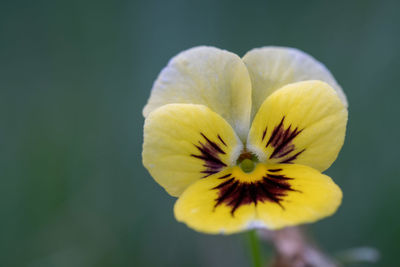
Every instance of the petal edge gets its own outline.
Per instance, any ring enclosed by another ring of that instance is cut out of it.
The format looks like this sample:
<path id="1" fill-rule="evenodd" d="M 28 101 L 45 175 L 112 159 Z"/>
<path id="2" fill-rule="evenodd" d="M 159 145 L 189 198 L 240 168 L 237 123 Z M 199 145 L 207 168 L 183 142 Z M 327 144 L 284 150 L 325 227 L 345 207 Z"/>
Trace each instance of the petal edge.
<path id="1" fill-rule="evenodd" d="M 272 163 L 294 163 L 309 166 L 321 171 L 326 170 L 335 160 L 343 144 L 345 135 L 347 119 L 347 110 L 339 99 L 336 92 L 326 83 L 319 81 L 304 81 L 287 85 L 270 95 L 264 102 L 256 115 L 251 127 L 247 143 L 248 149 L 257 155 L 261 161 Z"/>
<path id="2" fill-rule="evenodd" d="M 166 67 L 163 69 L 154 83 L 149 100 L 143 110 L 144 117 L 146 117 L 154 110 L 166 104 L 175 103 L 199 104 L 207 106 L 227 120 L 232 126 L 242 140 L 246 140 L 250 122 L 251 98 L 251 81 L 246 67 L 241 58 L 230 52 L 213 47 L 201 46 L 189 49 L 180 53 L 171 59 Z"/>
<path id="3" fill-rule="evenodd" d="M 178 196 L 192 183 L 200 179 L 208 176 L 234 164 L 242 148 L 242 144 L 229 124 L 221 117 L 207 107 L 202 105 L 184 104 L 169 104 L 152 111 L 145 121 L 143 149 L 142 154 L 143 164 L 157 182 L 170 194 L 174 196 Z"/>
<path id="4" fill-rule="evenodd" d="M 348 105 L 346 97 L 342 89 L 325 65 L 318 61 L 310 55 L 300 50 L 295 48 L 272 46 L 257 48 L 251 50 L 244 55 L 243 60 L 247 67 L 252 81 L 252 119 L 257 111 L 266 98 L 275 91 L 288 84 L 306 80 L 320 80 L 325 82 L 335 89 L 346 108 Z"/>

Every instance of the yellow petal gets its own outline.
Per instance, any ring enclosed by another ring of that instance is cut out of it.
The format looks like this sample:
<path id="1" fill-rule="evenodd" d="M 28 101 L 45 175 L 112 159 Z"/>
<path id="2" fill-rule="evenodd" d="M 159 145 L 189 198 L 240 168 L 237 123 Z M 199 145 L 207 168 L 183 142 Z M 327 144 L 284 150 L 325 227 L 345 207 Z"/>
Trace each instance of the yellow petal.
<path id="1" fill-rule="evenodd" d="M 180 103 L 199 104 L 207 106 L 215 112 L 222 116 L 231 125 L 242 140 L 246 140 L 249 128 L 251 103 L 251 84 L 249 75 L 245 65 L 238 56 L 230 52 L 212 47 L 195 47 L 181 53 L 174 57 L 162 71 L 153 86 L 150 98 L 143 111 L 145 118 L 155 109 L 166 104 L 173 103 Z"/>
<path id="2" fill-rule="evenodd" d="M 277 229 L 282 227 L 315 221 L 332 214 L 341 203 L 341 190 L 334 184 L 330 178 L 309 167 L 298 165 L 281 164 L 277 165 L 268 165 L 259 163 L 252 173 L 243 173 L 239 167 L 229 168 L 220 173 L 198 181 L 187 188 L 177 201 L 174 208 L 175 216 L 177 220 L 185 223 L 190 227 L 200 232 L 215 234 L 219 233 L 230 234 L 253 228 L 262 228 Z"/>
<path id="3" fill-rule="evenodd" d="M 242 148 L 242 144 L 229 124 L 220 116 L 205 106 L 201 105 L 185 104 L 169 104 L 161 107 L 154 111 L 146 118 L 144 128 L 144 140 L 142 156 L 144 165 L 156 181 L 170 194 L 174 196 L 179 196 L 187 186 L 199 179 L 207 177 L 212 174 L 220 171 L 234 164 Z"/>
<path id="4" fill-rule="evenodd" d="M 207 178 L 198 181 L 186 189 L 176 202 L 174 208 L 175 217 L 178 221 L 186 223 L 190 227 L 200 232 L 212 234 L 229 234 L 239 232 L 248 228 L 250 222 L 254 219 L 255 213 L 255 205 L 245 205 L 240 207 L 232 213 L 232 207 L 224 203 L 217 204 L 218 200 L 221 196 L 221 191 L 218 187 L 223 188 L 224 183 L 226 187 L 231 186 L 234 193 L 238 188 L 238 182 L 234 181 L 232 176 L 232 169 L 228 169 L 217 175 L 213 175 Z M 226 201 L 228 202 L 235 199 L 227 198 Z"/>
<path id="5" fill-rule="evenodd" d="M 266 99 L 254 119 L 248 138 L 247 148 L 258 156 L 261 161 L 271 163 L 295 163 L 309 166 L 321 171 L 326 170 L 335 160 L 344 142 L 347 119 L 347 109 L 340 100 L 336 92 L 326 83 L 319 81 L 305 81 L 288 85 L 275 92 Z"/>
<path id="6" fill-rule="evenodd" d="M 300 165 L 281 164 L 277 165 L 269 165 L 268 168 L 274 170 L 271 177 L 277 178 L 267 178 L 278 182 L 285 183 L 287 186 L 281 186 L 281 194 L 279 204 L 269 201 L 265 201 L 257 205 L 257 218 L 270 229 L 277 229 L 288 226 L 292 226 L 304 223 L 310 223 L 331 215 L 335 212 L 341 203 L 342 197 L 342 193 L 339 187 L 327 176 L 309 167 Z M 285 190 L 284 187 L 290 187 L 290 190 Z"/>
<path id="7" fill-rule="evenodd" d="M 251 78 L 252 86 L 252 119 L 260 107 L 264 100 L 276 90 L 288 84 L 306 80 L 319 80 L 324 81 L 334 88 L 337 92 L 344 105 L 347 106 L 347 102 L 346 97 L 341 88 L 327 68 L 321 63 L 309 55 L 297 49 L 282 47 L 264 47 L 251 50 L 242 58 L 248 69 Z"/>

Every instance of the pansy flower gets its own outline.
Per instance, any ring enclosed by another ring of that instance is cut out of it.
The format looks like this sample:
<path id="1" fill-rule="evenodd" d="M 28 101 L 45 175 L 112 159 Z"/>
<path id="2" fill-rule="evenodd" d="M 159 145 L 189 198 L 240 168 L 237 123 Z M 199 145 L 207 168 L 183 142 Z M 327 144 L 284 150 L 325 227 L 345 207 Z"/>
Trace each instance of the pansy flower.
<path id="1" fill-rule="evenodd" d="M 148 102 L 143 111 L 145 119 L 143 153 L 143 163 L 154 179 L 171 195 L 178 198 L 174 207 L 175 218 L 197 231 L 208 233 L 234 233 L 249 229 L 262 227 L 272 229 L 312 222 L 333 214 L 341 203 L 342 192 L 329 176 L 322 174 L 335 160 L 344 141 L 347 118 L 347 104 L 345 95 L 329 71 L 319 62 L 310 56 L 296 49 L 279 47 L 267 47 L 251 50 L 242 58 L 227 51 L 212 47 L 194 47 L 175 56 L 162 71 L 155 82 Z"/>

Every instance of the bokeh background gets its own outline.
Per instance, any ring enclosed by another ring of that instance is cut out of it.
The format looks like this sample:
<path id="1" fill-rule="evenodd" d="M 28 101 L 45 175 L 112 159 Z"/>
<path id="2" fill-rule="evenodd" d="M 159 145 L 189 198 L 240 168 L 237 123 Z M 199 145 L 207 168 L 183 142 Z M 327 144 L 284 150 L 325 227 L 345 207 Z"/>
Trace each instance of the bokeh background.
<path id="1" fill-rule="evenodd" d="M 327 65 L 346 92 L 350 103 L 347 139 L 338 160 L 328 171 L 344 191 L 344 202 L 336 215 L 310 226 L 310 231 L 321 247 L 333 255 L 353 247 L 370 246 L 378 249 L 383 256 L 377 266 L 395 266 L 398 262 L 398 241 L 400 237 L 400 202 L 399 127 L 400 27 L 400 1 L 260 1 L 206 0 L 86 1 L 80 0 L 58 1 L 14 1 L 2 0 L 0 6 L 0 266 L 58 266 L 248 266 L 248 253 L 243 236 L 211 236 L 199 234 L 176 222 L 173 216 L 174 199 L 154 182 L 142 165 L 141 156 L 143 117 L 141 112 L 156 76 L 172 56 L 185 49 L 204 44 L 220 47 L 241 55 L 255 47 L 278 45 L 296 47 L 309 53 Z"/>

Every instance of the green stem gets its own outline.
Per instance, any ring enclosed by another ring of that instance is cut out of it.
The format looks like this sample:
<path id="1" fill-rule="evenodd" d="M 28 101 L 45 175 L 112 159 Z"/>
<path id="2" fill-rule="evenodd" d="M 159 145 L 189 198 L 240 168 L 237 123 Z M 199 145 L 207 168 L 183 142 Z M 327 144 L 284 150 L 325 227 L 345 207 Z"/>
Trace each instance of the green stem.
<path id="1" fill-rule="evenodd" d="M 252 230 L 248 232 L 249 243 L 250 245 L 251 254 L 253 265 L 255 267 L 262 267 L 262 261 L 261 257 L 260 244 L 258 236 L 256 230 Z"/>

